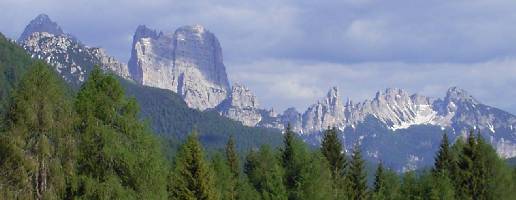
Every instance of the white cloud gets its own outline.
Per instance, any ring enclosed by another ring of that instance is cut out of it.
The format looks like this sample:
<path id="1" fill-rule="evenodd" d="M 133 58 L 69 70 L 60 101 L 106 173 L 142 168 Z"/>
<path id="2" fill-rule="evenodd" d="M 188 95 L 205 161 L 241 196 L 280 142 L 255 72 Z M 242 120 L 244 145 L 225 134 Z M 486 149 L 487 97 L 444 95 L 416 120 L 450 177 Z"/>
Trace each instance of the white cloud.
<path id="1" fill-rule="evenodd" d="M 228 68 L 231 79 L 249 86 L 256 94 L 264 107 L 275 107 L 278 111 L 294 105 L 301 111 L 324 96 L 331 86 L 339 86 L 342 97 L 351 99 L 355 102 L 374 97 L 375 92 L 386 88 L 393 87 L 405 89 L 412 93 L 416 92 L 425 95 L 438 98 L 443 97 L 447 89 L 452 86 L 458 86 L 468 91 L 483 103 L 511 111 L 516 114 L 516 106 L 512 100 L 516 96 L 516 92 L 513 88 L 516 83 L 516 58 L 507 58 L 475 63 L 416 63 L 394 62 L 378 62 L 351 64 L 345 64 L 281 60 L 266 60 L 250 63 L 231 63 Z"/>

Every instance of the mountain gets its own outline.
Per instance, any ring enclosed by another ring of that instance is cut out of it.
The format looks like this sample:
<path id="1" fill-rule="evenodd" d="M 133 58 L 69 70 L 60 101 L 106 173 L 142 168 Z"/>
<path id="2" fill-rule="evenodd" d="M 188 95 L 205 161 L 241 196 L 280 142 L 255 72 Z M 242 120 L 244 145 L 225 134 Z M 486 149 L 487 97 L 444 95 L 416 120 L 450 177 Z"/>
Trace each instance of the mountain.
<path id="1" fill-rule="evenodd" d="M 63 32 L 62 29 L 45 14 L 40 14 L 28 24 L 17 42 L 21 46 L 34 58 L 40 59 L 52 64 L 64 79 L 68 82 L 76 86 L 80 85 L 87 77 L 87 75 L 92 69 L 94 65 L 98 65 L 105 70 L 125 78 L 129 78 L 129 73 L 127 65 L 119 62 L 114 58 L 106 54 L 105 50 L 95 47 L 88 47 L 72 36 Z"/>
<path id="2" fill-rule="evenodd" d="M 260 108 L 258 99 L 249 88 L 241 84 L 235 84 L 231 87 L 223 64 L 221 47 L 215 35 L 201 26 L 182 26 L 172 33 L 159 32 L 140 25 L 134 34 L 131 56 L 128 65 L 121 64 L 100 49 L 87 47 L 74 37 L 67 34 L 45 15 L 40 15 L 28 25 L 19 43 L 35 58 L 40 58 L 53 65 L 62 76 L 72 84 L 80 85 L 93 65 L 98 64 L 106 71 L 111 72 L 119 76 L 129 95 L 135 97 L 141 105 L 142 117 L 149 119 L 149 123 L 156 132 L 166 138 L 181 138 L 194 127 L 207 134 L 201 137 L 206 144 L 222 145 L 225 138 L 230 135 L 235 135 L 247 147 L 255 147 L 265 143 L 279 144 L 281 141 L 279 132 L 289 124 L 308 143 L 318 145 L 322 137 L 322 131 L 329 127 L 337 127 L 345 146 L 344 150 L 349 151 L 355 144 L 360 144 L 366 158 L 371 161 L 381 160 L 390 167 L 399 171 L 412 170 L 432 164 L 434 154 L 437 149 L 443 132 L 448 132 L 452 142 L 464 137 L 471 128 L 479 131 L 496 149 L 501 156 L 507 158 L 516 156 L 516 116 L 504 111 L 481 103 L 464 90 L 456 87 L 451 87 L 441 99 L 417 94 L 410 94 L 402 89 L 390 88 L 376 93 L 372 98 L 356 103 L 350 100 L 344 101 L 337 87 L 332 87 L 324 97 L 301 112 L 292 107 L 278 114 L 274 109 L 264 109 Z"/>
<path id="3" fill-rule="evenodd" d="M 375 97 L 355 104 L 350 101 L 343 102 L 336 87 L 332 87 L 324 98 L 312 105 L 302 114 L 290 108 L 282 114 L 258 123 L 258 126 L 269 127 L 283 127 L 289 123 L 308 142 L 317 145 L 322 137 L 322 131 L 329 127 L 337 127 L 348 151 L 356 144 L 360 144 L 365 153 L 365 157 L 373 161 L 382 160 L 391 164 L 390 166 L 401 171 L 414 169 L 432 164 L 434 153 L 437 149 L 443 132 L 448 132 L 450 138 L 454 141 L 465 137 L 469 131 L 473 129 L 481 133 L 486 140 L 492 144 L 501 156 L 507 158 L 516 156 L 516 116 L 504 111 L 481 103 L 464 90 L 456 87 L 451 87 L 443 98 L 434 98 L 416 94 L 411 94 L 401 89 L 390 88 L 376 93 Z"/>
<path id="4" fill-rule="evenodd" d="M 184 26 L 179 28 L 173 33 L 156 32 L 142 25 L 137 28 L 133 38 L 133 46 L 129 63 L 129 69 L 134 80 L 143 85 L 171 90 L 181 95 L 189 107 L 203 110 L 216 107 L 229 96 L 230 88 L 222 56 L 222 51 L 216 36 L 203 27 L 198 25 L 192 26 Z"/>
<path id="5" fill-rule="evenodd" d="M 275 146 L 281 144 L 281 135 L 279 130 L 267 128 L 245 126 L 240 123 L 219 115 L 218 111 L 210 110 L 202 111 L 189 107 L 181 95 L 169 90 L 142 85 L 131 79 L 128 67 L 107 54 L 102 49 L 89 47 L 81 43 L 77 38 L 64 33 L 37 32 L 44 29 L 38 29 L 33 23 L 41 24 L 43 22 L 49 25 L 42 25 L 60 27 L 56 23 L 51 21 L 46 15 L 42 14 L 30 22 L 24 32 L 28 37 L 19 43 L 23 48 L 18 47 L 14 42 L 8 42 L 12 48 L 5 54 L 1 54 L 0 58 L 5 55 L 18 55 L 20 51 L 29 60 L 10 67 L 7 71 L 15 67 L 23 69 L 25 62 L 32 62 L 27 52 L 35 59 L 41 59 L 50 64 L 73 88 L 77 89 L 85 79 L 94 65 L 98 65 L 104 70 L 117 76 L 125 90 L 127 96 L 134 97 L 140 105 L 141 117 L 148 120 L 150 126 L 165 142 L 171 151 L 194 129 L 198 130 L 200 139 L 208 149 L 221 149 L 225 144 L 229 136 L 233 135 L 238 144 L 237 148 L 241 151 L 257 148 L 264 144 Z M 11 80 L 7 77 L 1 80 Z M 15 78 L 19 77 L 17 73 Z"/>

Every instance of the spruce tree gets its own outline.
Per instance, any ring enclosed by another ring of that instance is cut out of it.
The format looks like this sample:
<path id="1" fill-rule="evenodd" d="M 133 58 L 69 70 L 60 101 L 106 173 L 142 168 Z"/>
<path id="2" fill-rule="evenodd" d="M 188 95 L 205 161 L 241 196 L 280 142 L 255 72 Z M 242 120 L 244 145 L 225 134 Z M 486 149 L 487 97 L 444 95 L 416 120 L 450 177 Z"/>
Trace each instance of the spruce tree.
<path id="1" fill-rule="evenodd" d="M 341 199 L 343 195 L 345 187 L 345 180 L 343 177 L 345 174 L 346 164 L 346 159 L 342 144 L 338 137 L 337 130 L 335 127 L 330 129 L 325 130 L 321 146 L 321 151 L 323 155 L 328 162 L 331 173 L 333 184 L 332 182 L 332 187 L 334 199 Z"/>
<path id="2" fill-rule="evenodd" d="M 364 161 L 362 158 L 360 149 L 359 144 L 355 144 L 350 164 L 350 168 L 348 172 L 348 177 L 350 186 L 349 190 L 350 199 L 355 200 L 363 200 L 367 198 L 367 190 L 366 173 L 364 167 Z"/>
<path id="3" fill-rule="evenodd" d="M 374 182 L 373 189 L 373 193 L 376 195 L 380 195 L 380 191 L 381 193 L 383 189 L 384 191 L 386 179 L 382 162 L 379 162 L 379 163 L 376 170 Z"/>
<path id="4" fill-rule="evenodd" d="M 321 146 L 321 151 L 327 160 L 330 166 L 330 169 L 332 173 L 332 177 L 335 179 L 343 175 L 344 175 L 344 171 L 346 167 L 346 160 L 342 144 L 338 137 L 337 129 L 335 127 L 330 129 L 325 130 Z"/>
<path id="5" fill-rule="evenodd" d="M 214 184 L 221 199 L 233 200 L 237 199 L 236 189 L 237 183 L 233 176 L 233 174 L 230 169 L 225 158 L 222 153 L 216 152 L 212 157 L 211 162 L 214 178 Z"/>
<path id="6" fill-rule="evenodd" d="M 458 167 L 459 169 L 459 178 L 458 182 L 459 182 L 457 189 L 457 193 L 456 194 L 458 199 L 471 199 L 475 193 L 475 184 L 476 186 L 474 175 L 474 162 L 476 158 L 477 154 L 477 150 L 476 140 L 473 134 L 473 131 L 471 131 L 468 137 L 466 142 L 463 147 L 459 157 Z"/>
<path id="7" fill-rule="evenodd" d="M 205 160 L 201 144 L 198 141 L 196 132 L 192 132 L 188 137 L 186 141 L 181 148 L 176 159 L 176 164 L 173 176 L 172 190 L 169 198 L 181 200 L 185 199 L 198 200 L 214 200 L 219 198 L 214 183 L 213 173 L 207 162 Z"/>
<path id="8" fill-rule="evenodd" d="M 450 175 L 453 170 L 454 160 L 451 151 L 449 143 L 447 134 L 445 132 L 442 137 L 442 138 L 439 150 L 435 159 L 435 162 L 433 170 L 434 173 L 445 173 L 446 175 Z"/>
<path id="9" fill-rule="evenodd" d="M 301 167 L 299 161 L 300 156 L 296 153 L 300 153 L 296 150 L 298 144 L 294 135 L 295 134 L 292 130 L 289 123 L 284 133 L 283 147 L 281 153 L 282 163 L 283 169 L 284 167 L 285 172 L 284 176 L 285 186 L 289 194 L 289 199 L 296 199 L 296 195 L 298 195 L 296 192 L 297 187 L 299 184 L 301 176 Z"/>
<path id="10" fill-rule="evenodd" d="M 230 174 L 227 178 L 229 183 L 229 187 L 227 189 L 228 195 L 227 199 L 233 200 L 237 198 L 237 189 L 239 178 L 239 174 L 240 172 L 239 167 L 238 156 L 236 152 L 234 139 L 231 135 L 225 147 L 226 153 L 226 158 L 227 166 L 228 166 L 231 173 Z"/>
<path id="11" fill-rule="evenodd" d="M 233 176 L 237 179 L 238 179 L 240 171 L 239 168 L 239 164 L 238 157 L 235 146 L 235 142 L 233 137 L 232 134 L 229 138 L 225 148 L 226 154 L 227 163 L 231 171 Z"/>

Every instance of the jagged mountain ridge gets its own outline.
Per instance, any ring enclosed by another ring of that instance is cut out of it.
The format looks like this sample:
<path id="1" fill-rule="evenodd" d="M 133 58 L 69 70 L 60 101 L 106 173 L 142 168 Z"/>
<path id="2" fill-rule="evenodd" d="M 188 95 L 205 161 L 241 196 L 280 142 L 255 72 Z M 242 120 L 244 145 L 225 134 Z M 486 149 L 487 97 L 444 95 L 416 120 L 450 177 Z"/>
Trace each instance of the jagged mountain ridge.
<path id="1" fill-rule="evenodd" d="M 107 54 L 104 49 L 95 47 L 89 47 L 83 44 L 72 35 L 64 33 L 61 28 L 46 15 L 42 13 L 28 24 L 17 42 L 21 46 L 34 58 L 45 60 L 47 63 L 52 64 L 65 80 L 75 85 L 80 85 L 85 79 L 92 67 L 91 63 L 98 65 L 105 70 L 127 79 L 130 78 L 127 65 L 123 64 Z"/>
<path id="2" fill-rule="evenodd" d="M 200 26 L 189 26 L 181 27 L 173 33 L 159 33 L 144 26 L 139 26 L 134 36 L 132 56 L 128 68 L 99 49 L 86 47 L 72 36 L 60 32 L 48 33 L 35 31 L 21 43 L 35 58 L 41 58 L 54 65 L 66 80 L 80 82 L 84 79 L 92 63 L 101 65 L 106 71 L 111 71 L 127 79 L 134 79 L 136 83 L 170 90 L 179 94 L 189 107 L 201 110 L 214 110 L 226 117 L 238 121 L 247 126 L 282 129 L 289 123 L 308 142 L 317 144 L 321 137 L 321 131 L 332 126 L 337 126 L 348 149 L 358 141 L 366 153 L 367 158 L 373 160 L 391 160 L 395 169 L 412 169 L 429 164 L 432 160 L 443 130 L 449 132 L 453 140 L 457 139 L 471 128 L 477 128 L 496 148 L 499 154 L 505 157 L 516 156 L 516 140 L 513 128 L 515 121 L 514 115 L 480 103 L 465 91 L 458 88 L 450 88 L 444 98 L 433 98 L 415 94 L 411 95 L 400 89 L 388 89 L 378 92 L 374 98 L 357 103 L 349 101 L 344 102 L 336 87 L 332 87 L 326 96 L 303 112 L 291 108 L 278 115 L 274 110 L 260 109 L 256 96 L 245 86 L 236 83 L 230 88 L 223 63 L 220 45 L 214 35 Z"/>

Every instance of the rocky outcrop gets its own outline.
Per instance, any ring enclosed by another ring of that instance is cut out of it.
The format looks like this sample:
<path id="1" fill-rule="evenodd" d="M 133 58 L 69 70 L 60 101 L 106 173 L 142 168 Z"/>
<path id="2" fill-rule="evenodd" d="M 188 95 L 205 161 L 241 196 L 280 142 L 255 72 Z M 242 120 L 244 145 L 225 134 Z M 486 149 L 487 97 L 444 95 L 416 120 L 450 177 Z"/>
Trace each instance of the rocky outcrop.
<path id="1" fill-rule="evenodd" d="M 86 78 L 93 65 L 97 65 L 106 71 L 113 73 L 124 78 L 130 79 L 127 65 L 119 62 L 114 58 L 106 54 L 103 49 L 94 47 L 88 47 L 72 36 L 68 34 L 63 33 L 62 29 L 46 15 L 42 14 L 32 21 L 25 29 L 23 33 L 20 37 L 18 43 L 35 58 L 41 59 L 54 66 L 61 76 L 67 81 L 76 85 L 80 85 Z"/>
<path id="2" fill-rule="evenodd" d="M 242 122 L 245 126 L 256 126 L 262 119 L 262 118 L 255 95 L 246 87 L 242 85 L 238 84 L 234 84 L 230 95 L 228 99 L 218 106 L 217 109 L 222 115 L 234 120 Z"/>
<path id="3" fill-rule="evenodd" d="M 309 107 L 302 117 L 302 133 L 307 134 L 322 130 L 331 127 L 335 126 L 340 127 L 344 126 L 345 121 L 344 112 L 344 108 L 337 87 L 333 87 L 327 94 L 325 98 L 321 100 Z"/>
<path id="4" fill-rule="evenodd" d="M 230 88 L 222 56 L 222 51 L 219 43 L 216 37 L 202 26 L 197 25 L 193 26 L 182 26 L 173 33 L 156 32 L 144 26 L 139 26 L 134 36 L 132 54 L 129 63 L 129 68 L 133 79 L 143 85 L 166 89 L 173 91 L 181 95 L 189 107 L 195 108 L 201 110 L 215 107 L 228 98 Z"/>

